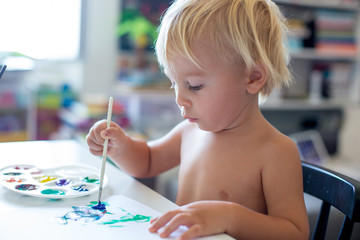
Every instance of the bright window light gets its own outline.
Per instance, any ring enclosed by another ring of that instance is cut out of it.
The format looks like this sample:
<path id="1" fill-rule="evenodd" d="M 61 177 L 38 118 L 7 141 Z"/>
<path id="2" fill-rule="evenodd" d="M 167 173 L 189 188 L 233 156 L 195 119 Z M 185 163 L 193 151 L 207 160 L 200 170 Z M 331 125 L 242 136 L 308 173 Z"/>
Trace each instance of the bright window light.
<path id="1" fill-rule="evenodd" d="M 0 52 L 17 52 L 36 59 L 67 60 L 71 60 L 75 59 L 79 56 L 80 42 L 81 12 L 81 0 L 0 0 Z"/>

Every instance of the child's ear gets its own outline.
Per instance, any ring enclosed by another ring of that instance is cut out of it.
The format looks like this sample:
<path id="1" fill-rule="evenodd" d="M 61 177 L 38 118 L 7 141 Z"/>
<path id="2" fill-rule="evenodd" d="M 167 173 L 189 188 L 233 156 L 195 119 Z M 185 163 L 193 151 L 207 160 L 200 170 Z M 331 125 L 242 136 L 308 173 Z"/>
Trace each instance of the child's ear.
<path id="1" fill-rule="evenodd" d="M 264 64 L 258 64 L 250 71 L 249 76 L 247 80 L 247 92 L 251 94 L 255 94 L 259 93 L 259 92 L 266 83 L 267 79 L 267 72 L 263 65 Z"/>

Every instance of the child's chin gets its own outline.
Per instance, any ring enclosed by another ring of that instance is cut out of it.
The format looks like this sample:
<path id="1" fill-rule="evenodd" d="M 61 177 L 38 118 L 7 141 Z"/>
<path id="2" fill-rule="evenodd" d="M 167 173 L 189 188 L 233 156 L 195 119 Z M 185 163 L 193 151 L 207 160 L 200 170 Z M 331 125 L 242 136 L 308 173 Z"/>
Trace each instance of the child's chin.
<path id="1" fill-rule="evenodd" d="M 207 126 L 203 124 L 199 123 L 196 123 L 196 124 L 200 130 L 201 130 L 209 132 L 214 132 L 214 133 L 223 131 L 225 129 L 220 128 L 222 129 L 217 129 L 213 127 Z"/>

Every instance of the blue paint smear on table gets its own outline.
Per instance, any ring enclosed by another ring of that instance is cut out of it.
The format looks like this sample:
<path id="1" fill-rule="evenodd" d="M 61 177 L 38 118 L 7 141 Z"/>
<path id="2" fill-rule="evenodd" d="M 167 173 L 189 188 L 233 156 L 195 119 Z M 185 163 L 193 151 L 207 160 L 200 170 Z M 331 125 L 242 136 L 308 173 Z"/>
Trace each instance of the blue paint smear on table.
<path id="1" fill-rule="evenodd" d="M 73 211 L 70 211 L 64 215 L 65 216 L 59 218 L 61 224 L 65 225 L 69 223 L 69 221 L 81 221 L 87 223 L 98 221 L 100 219 L 105 215 L 107 211 L 103 211 L 95 209 L 94 210 L 91 206 L 87 206 L 79 207 L 73 206 Z"/>
<path id="2" fill-rule="evenodd" d="M 101 202 L 93 201 L 89 203 L 91 204 L 81 207 L 72 206 L 73 210 L 68 212 L 63 216 L 59 218 L 61 224 L 65 225 L 69 223 L 69 221 L 88 223 L 96 222 L 100 225 L 105 225 L 111 227 L 125 227 L 120 223 L 132 222 L 141 223 L 150 221 L 152 217 L 139 214 L 132 214 L 126 210 L 121 208 L 116 208 L 121 211 L 121 216 L 115 217 L 115 215 L 113 219 L 108 219 L 104 221 L 100 220 L 107 214 L 116 215 L 109 212 L 105 207 L 110 205 L 106 202 Z"/>

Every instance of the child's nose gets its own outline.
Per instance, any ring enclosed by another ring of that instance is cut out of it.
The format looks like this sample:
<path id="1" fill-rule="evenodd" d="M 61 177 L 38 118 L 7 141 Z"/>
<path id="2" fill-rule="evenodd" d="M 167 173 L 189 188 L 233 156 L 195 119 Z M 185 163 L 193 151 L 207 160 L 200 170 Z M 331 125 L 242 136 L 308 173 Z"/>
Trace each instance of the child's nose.
<path id="1" fill-rule="evenodd" d="M 178 89 L 177 88 L 176 95 L 176 100 L 175 100 L 177 105 L 180 107 L 190 107 L 191 103 L 189 98 L 188 98 L 184 92 Z"/>

